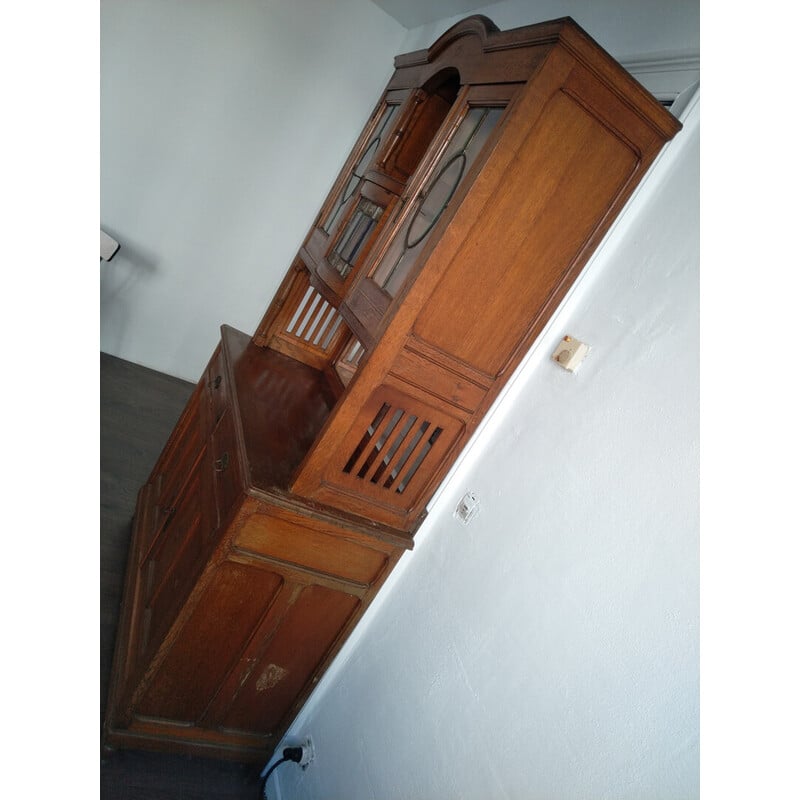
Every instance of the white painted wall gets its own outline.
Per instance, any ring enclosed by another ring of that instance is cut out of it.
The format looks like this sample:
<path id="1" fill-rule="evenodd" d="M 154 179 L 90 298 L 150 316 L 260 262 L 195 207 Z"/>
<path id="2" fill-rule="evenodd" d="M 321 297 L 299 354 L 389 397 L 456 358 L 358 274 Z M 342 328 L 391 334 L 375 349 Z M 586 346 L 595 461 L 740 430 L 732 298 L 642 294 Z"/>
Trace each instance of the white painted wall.
<path id="1" fill-rule="evenodd" d="M 305 773 L 288 764 L 276 771 L 283 800 L 474 799 L 505 798 L 556 800 L 596 798 L 685 800 L 699 796 L 698 665 L 698 426 L 699 93 L 685 111 L 683 132 L 669 145 L 548 327 L 434 502 L 412 553 L 406 555 L 286 737 L 313 736 L 317 759 Z M 593 349 L 576 375 L 568 374 L 548 359 L 564 333 L 586 340 Z M 482 506 L 479 514 L 467 528 L 453 518 L 452 510 L 466 490 L 476 491 Z"/>
<path id="2" fill-rule="evenodd" d="M 570 16 L 617 60 L 662 56 L 699 55 L 699 0 L 569 0 L 503 0 L 483 5 L 477 4 L 470 13 L 487 15 L 501 30 L 566 16 Z M 443 32 L 464 15 L 443 18 L 410 30 L 403 42 L 403 51 L 426 48 Z"/>
<path id="3" fill-rule="evenodd" d="M 699 80 L 699 0 L 677 0 L 667 3 L 660 0 L 564 0 L 503 0 L 485 5 L 473 4 L 463 0 L 462 5 L 472 7 L 469 13 L 486 15 L 502 30 L 569 15 L 660 100 L 672 100 L 686 87 Z M 403 52 L 425 48 L 465 14 L 461 14 L 421 25 L 409 31 L 403 42 Z M 443 8 L 458 0 L 442 0 Z M 382 5 L 393 6 L 392 0 L 385 0 Z M 412 13 L 423 13 L 414 8 Z"/>
<path id="4" fill-rule="evenodd" d="M 392 70 L 392 55 L 400 51 L 405 29 L 368 0 L 294 0 L 290 3 L 277 0 L 192 0 L 102 0 L 101 11 L 101 227 L 122 244 L 112 262 L 101 265 L 101 350 L 189 380 L 197 380 L 217 341 L 222 322 L 253 332 Z"/>

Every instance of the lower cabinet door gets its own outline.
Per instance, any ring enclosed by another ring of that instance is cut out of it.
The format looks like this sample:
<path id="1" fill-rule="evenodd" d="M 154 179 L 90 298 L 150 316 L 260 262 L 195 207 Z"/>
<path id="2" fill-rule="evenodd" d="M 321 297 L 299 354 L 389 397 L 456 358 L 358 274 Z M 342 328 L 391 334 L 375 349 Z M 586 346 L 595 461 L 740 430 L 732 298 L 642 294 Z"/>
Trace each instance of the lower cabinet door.
<path id="1" fill-rule="evenodd" d="M 359 597 L 329 587 L 296 582 L 291 570 L 284 575 L 278 567 L 226 561 L 217 567 L 183 625 L 136 707 L 135 714 L 141 721 L 188 726 L 214 731 L 220 735 L 252 735 L 265 738 L 281 730 L 299 698 L 312 687 L 312 677 L 360 605 Z"/>
<path id="2" fill-rule="evenodd" d="M 312 677 L 360 605 L 359 597 L 325 586 L 288 584 L 286 588 L 288 602 L 272 635 L 265 639 L 246 666 L 247 673 L 220 719 L 222 727 L 232 733 L 252 733 L 280 734 L 290 720 L 288 716 L 312 688 Z"/>
<path id="3" fill-rule="evenodd" d="M 137 715 L 169 722 L 198 724 L 228 675 L 237 665 L 244 649 L 279 594 L 284 582 L 279 574 L 232 562 L 223 562 L 215 571 L 156 673 L 137 708 Z"/>
<path id="4" fill-rule="evenodd" d="M 235 436 L 233 419 L 230 412 L 224 413 L 211 437 L 211 449 L 214 484 L 219 524 L 224 526 L 230 513 L 244 490 Z"/>

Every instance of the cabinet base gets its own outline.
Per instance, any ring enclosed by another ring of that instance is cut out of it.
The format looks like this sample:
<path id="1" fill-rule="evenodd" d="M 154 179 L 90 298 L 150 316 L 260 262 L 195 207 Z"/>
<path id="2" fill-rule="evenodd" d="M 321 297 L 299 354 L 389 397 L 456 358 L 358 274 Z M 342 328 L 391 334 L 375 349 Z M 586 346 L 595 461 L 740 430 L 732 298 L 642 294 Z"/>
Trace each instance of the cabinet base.
<path id="1" fill-rule="evenodd" d="M 224 760 L 242 763 L 265 763 L 272 755 L 276 742 L 259 746 L 236 745 L 209 739 L 207 732 L 203 732 L 203 739 L 177 734 L 151 733 L 129 730 L 108 729 L 102 744 L 104 751 L 112 752 L 118 749 L 142 750 Z"/>

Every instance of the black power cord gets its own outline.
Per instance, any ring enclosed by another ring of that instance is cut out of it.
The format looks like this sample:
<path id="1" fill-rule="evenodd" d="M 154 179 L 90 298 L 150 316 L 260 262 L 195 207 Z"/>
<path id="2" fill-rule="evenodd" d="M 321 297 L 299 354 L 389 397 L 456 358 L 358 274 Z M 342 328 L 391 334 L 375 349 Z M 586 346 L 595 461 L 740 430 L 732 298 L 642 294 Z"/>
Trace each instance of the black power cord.
<path id="1" fill-rule="evenodd" d="M 265 774 L 263 782 L 261 785 L 261 792 L 260 797 L 264 800 L 268 800 L 266 789 L 268 780 L 273 771 L 280 765 L 288 761 L 300 763 L 303 756 L 303 747 L 288 747 L 283 750 L 283 757 L 274 763 Z"/>

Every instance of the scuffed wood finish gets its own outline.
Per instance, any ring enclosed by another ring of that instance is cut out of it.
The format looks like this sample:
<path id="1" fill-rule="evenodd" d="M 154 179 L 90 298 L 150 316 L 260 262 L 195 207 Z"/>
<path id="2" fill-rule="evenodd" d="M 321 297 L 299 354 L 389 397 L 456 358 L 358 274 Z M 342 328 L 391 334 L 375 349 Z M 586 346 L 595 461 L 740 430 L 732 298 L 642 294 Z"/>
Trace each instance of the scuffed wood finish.
<path id="1" fill-rule="evenodd" d="M 665 142 L 680 129 L 677 122 L 569 18 L 501 33 L 486 17 L 471 17 L 450 29 L 428 49 L 396 58 L 394 73 L 253 338 L 223 325 L 220 344 L 139 499 L 106 730 L 108 743 L 265 760 L 404 551 L 410 548 L 428 502 L 499 392 L 576 278 Z"/>

